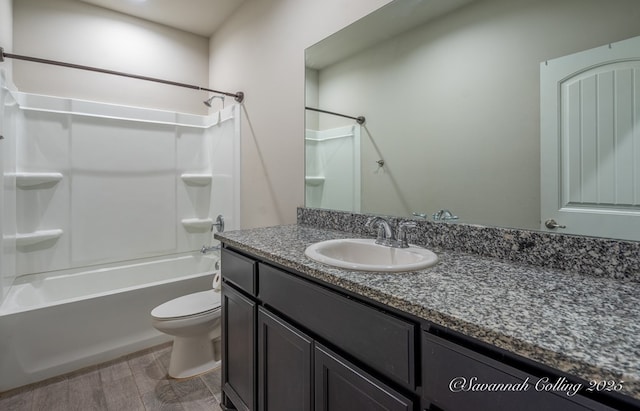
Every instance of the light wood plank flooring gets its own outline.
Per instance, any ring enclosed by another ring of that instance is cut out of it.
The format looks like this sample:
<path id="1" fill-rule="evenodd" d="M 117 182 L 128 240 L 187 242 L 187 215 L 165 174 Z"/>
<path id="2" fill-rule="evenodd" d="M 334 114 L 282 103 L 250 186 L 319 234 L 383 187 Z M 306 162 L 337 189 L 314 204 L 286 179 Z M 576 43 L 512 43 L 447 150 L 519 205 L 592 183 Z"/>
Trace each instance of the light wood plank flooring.
<path id="1" fill-rule="evenodd" d="M 221 397 L 221 373 L 220 368 L 194 378 L 182 380 L 168 379 L 167 372 L 171 346 L 166 344 L 161 346 L 132 354 L 113 361 L 0 394 L 0 410 L 31 411 L 39 410 L 48 411 L 88 411 L 92 410 L 145 411 L 221 411 L 219 404 Z"/>

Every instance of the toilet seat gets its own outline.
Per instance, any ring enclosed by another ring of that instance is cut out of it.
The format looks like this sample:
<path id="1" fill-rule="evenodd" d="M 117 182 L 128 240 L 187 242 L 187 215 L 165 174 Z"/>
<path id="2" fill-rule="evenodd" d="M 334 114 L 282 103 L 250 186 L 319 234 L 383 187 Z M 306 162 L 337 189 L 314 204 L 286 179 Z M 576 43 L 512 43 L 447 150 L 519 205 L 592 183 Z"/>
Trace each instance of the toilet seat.
<path id="1" fill-rule="evenodd" d="M 206 291 L 198 292 L 179 297 L 164 303 L 158 306 L 151 311 L 151 316 L 157 320 L 170 320 L 190 317 L 205 314 L 214 311 L 219 310 L 221 306 L 221 300 L 220 293 L 214 290 L 208 290 Z"/>

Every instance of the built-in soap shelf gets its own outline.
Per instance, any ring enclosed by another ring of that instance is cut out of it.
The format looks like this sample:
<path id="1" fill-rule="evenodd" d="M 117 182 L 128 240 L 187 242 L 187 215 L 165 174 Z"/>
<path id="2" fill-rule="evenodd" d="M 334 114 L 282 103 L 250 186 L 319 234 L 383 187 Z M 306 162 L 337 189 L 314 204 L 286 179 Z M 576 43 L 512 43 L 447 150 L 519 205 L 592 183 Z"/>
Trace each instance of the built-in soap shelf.
<path id="1" fill-rule="evenodd" d="M 45 186 L 53 185 L 59 182 L 63 177 L 62 173 L 56 172 L 19 172 L 15 174 L 17 187 L 24 188 L 40 186 Z"/>
<path id="2" fill-rule="evenodd" d="M 63 174 L 59 172 L 17 172 L 15 175 L 16 187 L 24 189 L 33 189 L 48 188 L 53 186 L 63 179 Z M 55 240 L 62 236 L 64 230 L 60 229 L 49 229 L 47 230 L 38 230 L 26 233 L 16 233 L 15 238 L 17 247 L 24 247 L 37 244 L 51 240 Z"/>
<path id="3" fill-rule="evenodd" d="M 212 218 L 187 218 L 180 221 L 187 231 L 206 231 L 211 229 L 213 222 Z M 209 186 L 212 182 L 212 174 L 200 173 L 181 173 L 181 178 L 187 185 L 196 186 Z"/>
<path id="4" fill-rule="evenodd" d="M 212 218 L 206 218 L 202 219 L 198 218 L 191 218 L 187 219 L 182 219 L 181 222 L 187 230 L 197 230 L 202 231 L 211 229 L 213 222 Z"/>
<path id="5" fill-rule="evenodd" d="M 20 233 L 16 234 L 16 246 L 19 247 L 29 246 L 50 240 L 56 239 L 63 235 L 63 229 L 51 229 L 49 230 L 38 230 L 33 232 L 27 233 Z"/>
<path id="6" fill-rule="evenodd" d="M 210 185 L 212 181 L 212 175 L 210 174 L 186 173 L 183 173 L 181 176 L 182 179 L 186 184 L 191 185 L 203 186 Z"/>
<path id="7" fill-rule="evenodd" d="M 324 184 L 325 178 L 326 177 L 320 176 L 306 176 L 305 179 L 306 184 L 312 186 L 318 186 Z"/>

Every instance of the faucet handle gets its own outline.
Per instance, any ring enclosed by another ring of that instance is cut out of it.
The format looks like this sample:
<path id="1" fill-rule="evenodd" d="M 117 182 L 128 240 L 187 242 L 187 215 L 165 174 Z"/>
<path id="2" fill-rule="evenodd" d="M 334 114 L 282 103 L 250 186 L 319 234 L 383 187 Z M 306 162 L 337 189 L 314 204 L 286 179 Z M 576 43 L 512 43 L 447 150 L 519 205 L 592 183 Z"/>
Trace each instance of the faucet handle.
<path id="1" fill-rule="evenodd" d="M 417 222 L 413 221 L 403 221 L 398 224 L 398 228 L 404 227 L 405 228 L 414 228 L 418 226 Z"/>
<path id="2" fill-rule="evenodd" d="M 400 248 L 409 248 L 408 242 L 406 236 L 406 232 L 408 228 L 413 228 L 417 227 L 417 223 L 414 221 L 406 221 L 400 222 L 397 226 L 397 232 L 396 237 Z"/>

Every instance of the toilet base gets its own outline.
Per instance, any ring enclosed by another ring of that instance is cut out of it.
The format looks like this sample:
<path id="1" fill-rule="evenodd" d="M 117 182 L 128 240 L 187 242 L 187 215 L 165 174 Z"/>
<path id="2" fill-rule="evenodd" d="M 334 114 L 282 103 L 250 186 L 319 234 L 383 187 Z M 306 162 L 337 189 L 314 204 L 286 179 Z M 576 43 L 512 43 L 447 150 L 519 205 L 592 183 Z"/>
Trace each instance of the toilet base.
<path id="1" fill-rule="evenodd" d="M 214 347 L 217 341 L 212 341 L 209 335 L 199 337 L 182 337 L 176 336 L 174 339 L 169 365 L 168 373 L 169 377 L 177 379 L 182 379 L 196 376 L 212 370 L 220 365 L 220 355 Z"/>

